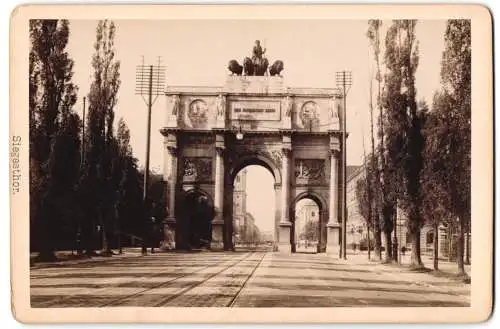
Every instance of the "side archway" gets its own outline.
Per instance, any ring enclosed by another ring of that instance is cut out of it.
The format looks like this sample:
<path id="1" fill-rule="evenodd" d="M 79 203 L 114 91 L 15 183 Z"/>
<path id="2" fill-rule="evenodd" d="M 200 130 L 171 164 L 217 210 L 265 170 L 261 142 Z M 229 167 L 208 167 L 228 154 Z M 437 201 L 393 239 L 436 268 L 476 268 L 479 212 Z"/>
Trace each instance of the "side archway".
<path id="1" fill-rule="evenodd" d="M 304 191 L 295 197 L 290 204 L 289 211 L 292 224 L 291 240 L 292 248 L 292 252 L 296 252 L 297 247 L 296 234 L 297 227 L 296 226 L 296 207 L 298 202 L 302 200 L 307 199 L 311 200 L 317 205 L 319 214 L 318 219 L 318 237 L 317 252 L 325 252 L 326 250 L 327 229 L 326 225 L 328 220 L 327 202 L 321 195 L 316 192 L 312 191 Z"/>
<path id="2" fill-rule="evenodd" d="M 201 189 L 196 187 L 188 190 L 183 193 L 183 204 L 181 216 L 182 230 L 185 234 L 183 241 L 186 244 L 183 249 L 188 249 L 209 248 L 212 237 L 212 229 L 211 224 L 215 214 L 213 200 L 211 196 L 208 193 Z"/>

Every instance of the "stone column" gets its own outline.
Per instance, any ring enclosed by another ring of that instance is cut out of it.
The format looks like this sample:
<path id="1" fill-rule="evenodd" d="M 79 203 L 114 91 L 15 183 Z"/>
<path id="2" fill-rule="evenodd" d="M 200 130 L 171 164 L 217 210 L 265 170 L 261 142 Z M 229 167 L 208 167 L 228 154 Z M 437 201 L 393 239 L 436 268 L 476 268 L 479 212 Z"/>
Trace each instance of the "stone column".
<path id="1" fill-rule="evenodd" d="M 167 215 L 164 224 L 164 240 L 162 248 L 168 250 L 175 249 L 176 245 L 176 224 L 177 224 L 175 215 L 176 207 L 176 197 L 178 162 L 177 139 L 175 134 L 169 133 L 165 140 L 164 144 L 165 148 L 164 153 L 164 179 L 166 183 L 167 205 Z"/>
<path id="2" fill-rule="evenodd" d="M 224 136 L 218 134 L 216 135 L 215 150 L 216 151 L 215 158 L 215 194 L 214 198 L 215 216 L 212 222 L 212 233 L 211 250 L 222 250 L 224 247 L 224 215 L 223 211 L 224 197 L 224 153 L 225 149 L 224 142 Z"/>
<path id="3" fill-rule="evenodd" d="M 275 182 L 274 187 L 275 204 L 274 225 L 274 231 L 273 252 L 274 252 L 278 251 L 279 241 L 279 235 L 280 235 L 279 231 L 280 227 L 279 225 L 281 221 L 282 216 L 281 209 L 281 184 L 276 184 Z"/>
<path id="4" fill-rule="evenodd" d="M 279 251 L 291 252 L 291 228 L 292 224 L 289 217 L 289 196 L 290 180 L 289 159 L 291 155 L 291 137 L 287 135 L 283 136 L 282 157 L 282 166 L 281 203 L 280 201 L 281 209 L 281 219 L 279 225 L 279 245 L 278 247 Z"/>
<path id="5" fill-rule="evenodd" d="M 340 225 L 338 221 L 338 203 L 339 199 L 338 180 L 338 160 L 340 153 L 338 149 L 330 149 L 330 178 L 329 201 L 329 215 L 327 227 L 327 253 L 331 255 L 336 257 L 340 257 Z"/>

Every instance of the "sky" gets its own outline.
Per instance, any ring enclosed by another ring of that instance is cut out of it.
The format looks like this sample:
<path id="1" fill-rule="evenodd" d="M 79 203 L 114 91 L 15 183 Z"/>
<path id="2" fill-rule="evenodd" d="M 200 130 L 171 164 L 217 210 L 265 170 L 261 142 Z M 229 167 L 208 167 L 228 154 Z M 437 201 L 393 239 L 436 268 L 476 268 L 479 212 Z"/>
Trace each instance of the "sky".
<path id="1" fill-rule="evenodd" d="M 131 131 L 131 145 L 140 165 L 144 164 L 146 148 L 146 129 L 147 109 L 142 98 L 134 93 L 135 85 L 135 68 L 144 60 L 144 64 L 156 64 L 159 55 L 166 68 L 166 84 L 170 86 L 222 86 L 228 73 L 227 66 L 230 59 L 237 59 L 241 64 L 241 59 L 251 55 L 252 46 L 258 38 L 267 49 L 267 58 L 272 62 L 278 59 L 284 60 L 284 83 L 290 87 L 335 87 L 335 72 L 342 70 L 352 71 L 353 83 L 347 98 L 347 128 L 349 135 L 347 142 L 347 165 L 361 165 L 364 149 L 369 150 L 369 100 L 370 80 L 373 70 L 373 59 L 366 36 L 367 20 L 229 20 L 119 20 L 115 21 L 117 29 L 115 41 L 116 57 L 121 63 L 120 75 L 122 81 L 115 110 L 115 124 L 122 116 Z M 417 97 L 431 104 L 434 91 L 439 88 L 440 64 L 444 43 L 445 20 L 420 20 L 417 25 L 420 58 L 416 76 Z M 92 78 L 91 62 L 97 20 L 72 20 L 70 24 L 70 35 L 68 50 L 74 61 L 74 81 L 79 88 L 76 110 L 81 114 L 83 98 L 88 93 Z M 163 171 L 163 141 L 159 131 L 166 119 L 166 102 L 164 96 L 159 96 L 152 109 L 151 146 L 150 168 L 158 173 Z M 273 178 L 264 168 L 252 167 L 249 171 L 249 182 L 270 181 L 269 196 L 274 198 Z M 247 195 L 263 193 L 262 184 L 248 184 Z M 250 198 L 247 209 L 259 219 L 259 204 L 252 203 Z M 384 28 L 391 23 L 384 21 Z M 266 223 L 270 220 L 263 218 L 262 222 Z"/>

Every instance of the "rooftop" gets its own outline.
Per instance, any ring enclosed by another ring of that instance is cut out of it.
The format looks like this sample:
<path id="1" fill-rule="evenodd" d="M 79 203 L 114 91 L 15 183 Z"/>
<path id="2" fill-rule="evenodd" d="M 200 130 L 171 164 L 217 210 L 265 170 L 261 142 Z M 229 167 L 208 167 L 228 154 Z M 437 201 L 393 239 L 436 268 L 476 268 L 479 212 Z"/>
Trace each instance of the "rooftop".
<path id="1" fill-rule="evenodd" d="M 355 177 L 360 173 L 362 168 L 363 168 L 363 165 L 353 165 L 349 166 L 349 164 L 346 168 L 346 181 L 348 182 Z"/>

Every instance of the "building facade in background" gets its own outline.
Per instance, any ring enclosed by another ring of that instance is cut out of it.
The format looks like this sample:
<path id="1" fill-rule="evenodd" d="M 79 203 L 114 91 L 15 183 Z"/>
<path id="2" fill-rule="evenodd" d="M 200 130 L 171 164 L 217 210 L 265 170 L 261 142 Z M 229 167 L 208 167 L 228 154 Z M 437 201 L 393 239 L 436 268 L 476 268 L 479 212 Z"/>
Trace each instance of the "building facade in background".
<path id="1" fill-rule="evenodd" d="M 255 222 L 253 215 L 247 211 L 247 195 L 246 191 L 247 173 L 247 169 L 242 169 L 236 176 L 234 181 L 233 198 L 233 217 L 234 215 L 233 224 L 234 228 L 233 233 L 234 234 L 233 239 L 235 246 L 242 245 L 254 245 L 263 242 L 264 238 Z"/>

